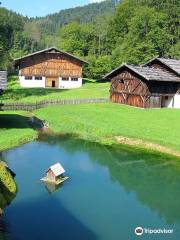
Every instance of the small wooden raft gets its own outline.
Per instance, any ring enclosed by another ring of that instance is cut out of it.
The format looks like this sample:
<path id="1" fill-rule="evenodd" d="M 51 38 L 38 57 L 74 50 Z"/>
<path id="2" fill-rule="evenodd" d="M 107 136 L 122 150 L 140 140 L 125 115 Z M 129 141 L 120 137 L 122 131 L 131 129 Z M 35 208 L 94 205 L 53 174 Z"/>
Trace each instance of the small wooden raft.
<path id="1" fill-rule="evenodd" d="M 49 168 L 46 172 L 46 176 L 39 180 L 41 180 L 41 181 L 53 184 L 58 185 L 62 183 L 69 178 L 69 177 L 62 175 L 66 172 L 65 171 L 61 164 L 59 163 L 58 163 L 54 165 Z"/>
<path id="2" fill-rule="evenodd" d="M 59 185 L 68 179 L 69 179 L 69 177 L 65 177 L 54 180 L 56 181 L 52 180 L 50 180 L 47 176 L 41 179 L 40 180 L 44 182 L 51 183 L 52 184 Z"/>

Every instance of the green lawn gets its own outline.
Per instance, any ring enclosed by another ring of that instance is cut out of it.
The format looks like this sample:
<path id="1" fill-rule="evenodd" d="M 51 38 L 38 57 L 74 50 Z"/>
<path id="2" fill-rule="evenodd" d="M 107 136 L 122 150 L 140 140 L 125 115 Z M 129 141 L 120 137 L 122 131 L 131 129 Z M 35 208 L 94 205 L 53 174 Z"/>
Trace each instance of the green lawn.
<path id="1" fill-rule="evenodd" d="M 102 104 L 89 104 L 77 105 L 51 106 L 47 108 L 40 109 L 34 112 L 39 118 L 44 119 L 49 123 L 51 129 L 58 133 L 76 134 L 82 138 L 101 142 L 116 136 L 122 136 L 135 138 L 162 145 L 180 151 L 180 129 L 179 124 L 180 114 L 180 110 L 174 109 L 141 109 L 110 103 L 104 103 Z M 82 88 L 71 90 L 30 89 L 23 89 L 18 86 L 16 80 L 11 78 L 7 91 L 3 96 L 3 100 L 12 102 L 13 101 L 34 102 L 46 99 L 91 98 L 108 97 L 109 93 L 109 83 L 98 83 L 95 81 L 86 81 Z M 6 149 L 34 139 L 38 134 L 28 126 L 26 117 L 27 113 L 14 111 L 16 112 L 0 112 L 0 150 Z"/>
<path id="2" fill-rule="evenodd" d="M 84 80 L 84 83 L 82 87 L 77 89 L 68 90 L 52 89 L 45 89 L 31 88 L 29 89 L 20 87 L 17 81 L 17 77 L 12 77 L 8 79 L 8 88 L 5 92 L 1 98 L 1 101 L 6 102 L 17 102 L 32 103 L 43 100 L 52 99 L 67 99 L 88 98 L 94 98 L 109 97 L 109 93 L 110 83 L 108 82 L 103 83 L 99 83 L 93 80 Z"/>
<path id="3" fill-rule="evenodd" d="M 180 128 L 179 124 L 180 114 L 180 110 L 172 109 L 153 109 L 147 110 L 141 109 L 109 103 L 104 103 L 102 104 L 72 105 L 62 106 L 55 106 L 37 110 L 35 114 L 42 119 L 44 119 L 48 122 L 50 126 L 55 132 L 64 133 L 76 134 L 83 138 L 98 141 L 103 141 L 104 139 L 116 136 L 123 136 L 141 139 L 166 146 L 180 151 Z"/>
<path id="4" fill-rule="evenodd" d="M 28 120 L 27 115 L 27 113 L 20 111 L 22 112 L 17 111 L 13 112 L 6 111 L 8 112 L 0 112 L 0 151 L 8 149 L 17 146 L 21 144 L 32 140 L 36 138 L 37 134 L 37 132 L 30 128 L 27 121 Z"/>

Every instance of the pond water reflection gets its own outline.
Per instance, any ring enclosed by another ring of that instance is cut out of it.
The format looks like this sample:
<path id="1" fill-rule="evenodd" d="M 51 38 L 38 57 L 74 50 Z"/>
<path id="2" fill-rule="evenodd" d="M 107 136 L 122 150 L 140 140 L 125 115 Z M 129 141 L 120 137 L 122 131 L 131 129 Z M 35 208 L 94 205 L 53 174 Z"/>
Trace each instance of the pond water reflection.
<path id="1" fill-rule="evenodd" d="M 140 239 L 180 239 L 180 213 L 179 209 L 180 205 L 180 163 L 177 161 L 168 157 L 162 158 L 156 154 L 148 154 L 126 149 L 121 147 L 114 148 L 69 138 L 53 138 L 40 140 L 3 153 L 3 156 L 11 167 L 17 174 L 16 180 L 18 185 L 18 193 L 16 198 L 9 207 L 5 210 L 4 222 L 7 223 L 6 228 L 9 233 L 6 239 L 18 240 L 55 239 L 61 239 L 65 240 L 74 239 L 113 240 L 120 239 L 124 240 L 139 239 L 134 233 L 134 229 L 138 226 L 149 228 L 161 228 L 174 229 L 173 234 L 165 235 L 160 234 L 156 235 L 152 235 L 144 234 Z M 64 183 L 64 185 L 54 191 L 38 181 L 43 176 L 45 171 L 48 167 L 56 162 L 60 162 L 65 168 L 70 179 Z"/>

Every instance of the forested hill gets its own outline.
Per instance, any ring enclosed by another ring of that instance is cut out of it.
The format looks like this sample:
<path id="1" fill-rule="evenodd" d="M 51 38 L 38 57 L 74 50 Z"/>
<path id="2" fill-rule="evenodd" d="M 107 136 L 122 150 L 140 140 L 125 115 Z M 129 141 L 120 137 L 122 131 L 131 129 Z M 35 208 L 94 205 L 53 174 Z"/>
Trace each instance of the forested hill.
<path id="1" fill-rule="evenodd" d="M 45 17 L 39 18 L 34 18 L 28 19 L 28 18 L 0 6 L 0 69 L 8 69 L 12 71 L 13 59 L 35 51 L 40 50 L 46 47 L 55 46 L 60 47 L 58 43 L 59 39 L 59 35 L 58 34 L 61 27 L 70 23 L 74 21 L 80 24 L 87 24 L 94 21 L 98 16 L 102 16 L 103 14 L 113 12 L 115 9 L 115 2 L 118 0 L 107 0 L 102 2 L 89 4 L 85 6 L 73 8 L 61 11 L 57 13 L 49 15 Z"/>
<path id="2" fill-rule="evenodd" d="M 12 62 L 13 58 L 20 56 L 24 54 L 38 49 L 42 47 L 39 42 L 35 41 L 25 32 L 24 27 L 28 19 L 20 15 L 6 9 L 7 8 L 0 7 L 0 70 L 3 69 L 7 69 L 7 67 L 10 71 L 12 67 Z"/>
<path id="3" fill-rule="evenodd" d="M 14 13 L 3 8 L 0 8 L 0 68 L 5 69 L 12 65 L 12 60 L 25 54 L 48 47 L 55 46 L 70 53 L 81 57 L 88 61 L 89 65 L 84 71 L 84 75 L 90 78 L 101 79 L 103 75 L 124 62 L 132 64 L 141 64 L 156 56 L 178 58 L 180 58 L 180 0 L 119 0 L 108 0 L 103 2 L 61 11 L 43 18 L 28 19 Z M 115 2 L 120 2 L 118 3 L 115 8 Z"/>
<path id="4" fill-rule="evenodd" d="M 46 17 L 31 19 L 31 21 L 38 26 L 40 30 L 44 33 L 49 34 L 55 33 L 58 29 L 59 28 L 71 22 L 75 21 L 81 24 L 85 24 L 93 22 L 96 17 L 105 13 L 114 11 L 117 0 L 108 0 L 98 3 L 92 3 L 81 7 L 77 7 L 64 10 L 60 11 L 60 12 L 49 15 L 46 16 Z"/>

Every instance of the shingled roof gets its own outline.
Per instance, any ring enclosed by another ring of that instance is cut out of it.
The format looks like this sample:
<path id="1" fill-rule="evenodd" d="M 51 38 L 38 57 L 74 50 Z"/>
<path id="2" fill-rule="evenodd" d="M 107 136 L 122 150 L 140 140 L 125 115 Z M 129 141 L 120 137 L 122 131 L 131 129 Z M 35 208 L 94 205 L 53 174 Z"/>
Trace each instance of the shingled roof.
<path id="1" fill-rule="evenodd" d="M 51 166 L 48 170 L 48 171 L 51 170 L 54 174 L 56 177 L 57 177 L 63 174 L 64 172 L 65 174 L 65 171 L 61 164 L 59 163 L 56 164 Z"/>
<path id="2" fill-rule="evenodd" d="M 27 58 L 43 53 L 49 52 L 54 53 L 61 53 L 65 55 L 75 59 L 83 64 L 87 64 L 87 62 L 78 57 L 75 56 L 62 50 L 56 48 L 56 47 L 53 47 L 49 48 L 39 51 L 23 56 L 19 58 L 14 59 L 14 62 L 15 66 L 18 66 L 19 62 L 24 59 Z"/>
<path id="3" fill-rule="evenodd" d="M 106 78 L 110 78 L 114 76 L 122 71 L 126 69 L 128 69 L 134 72 L 143 78 L 148 81 L 159 81 L 180 82 L 180 77 L 174 76 L 173 74 L 166 72 L 163 71 L 163 70 L 151 67 L 144 66 L 140 66 L 130 65 L 124 64 L 114 70 L 108 74 L 103 77 Z"/>
<path id="4" fill-rule="evenodd" d="M 151 64 L 156 61 L 158 61 L 163 64 L 165 65 L 172 70 L 177 74 L 180 75 L 180 60 L 164 58 L 160 58 L 156 57 L 149 61 L 145 64 L 142 66 L 147 66 Z"/>

